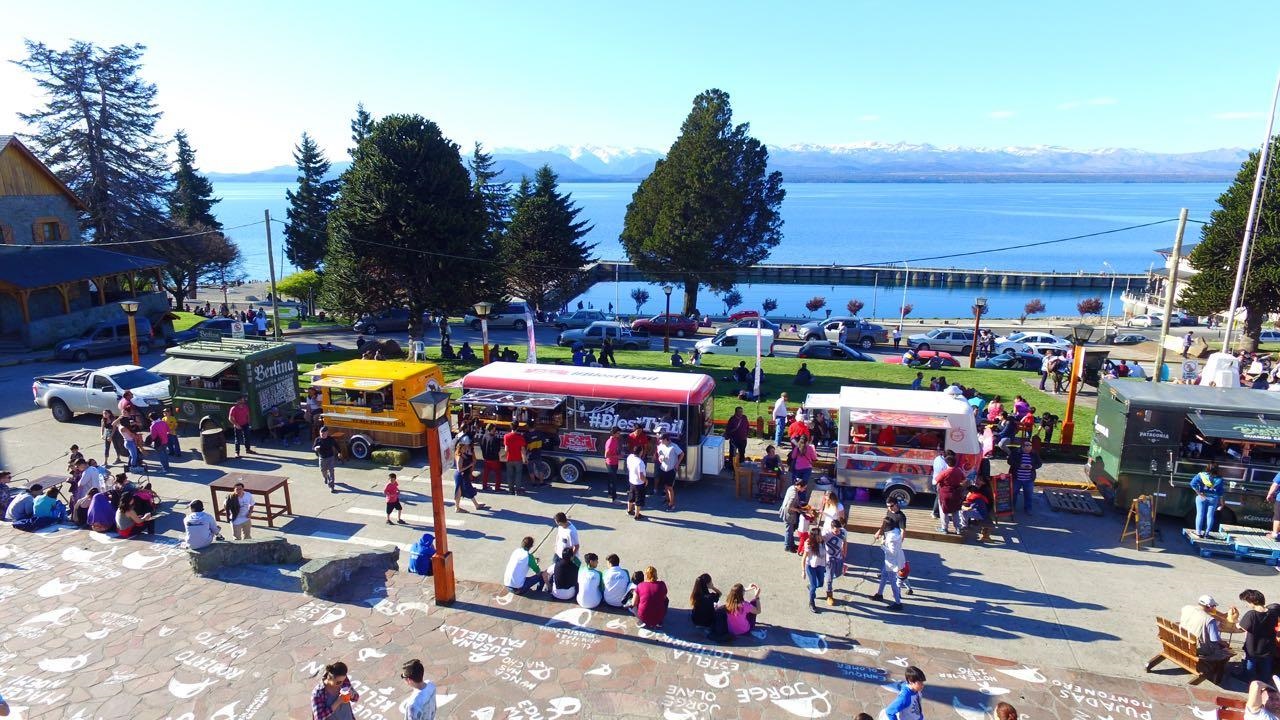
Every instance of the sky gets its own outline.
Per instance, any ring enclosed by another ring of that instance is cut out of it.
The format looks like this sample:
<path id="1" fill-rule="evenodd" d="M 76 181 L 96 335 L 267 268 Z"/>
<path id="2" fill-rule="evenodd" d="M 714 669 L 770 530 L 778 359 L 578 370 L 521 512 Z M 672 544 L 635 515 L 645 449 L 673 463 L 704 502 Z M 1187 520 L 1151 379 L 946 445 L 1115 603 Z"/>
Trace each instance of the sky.
<path id="1" fill-rule="evenodd" d="M 716 0 L 632 3 L 592 2 L 262 2 L 63 2 L 10 4 L 0 16 L 0 60 L 23 58 L 25 38 L 64 48 L 73 38 L 103 45 L 146 44 L 142 77 L 157 85 L 162 134 L 187 129 L 203 171 L 238 172 L 291 164 L 291 150 L 305 130 L 335 159 L 345 159 L 351 117 L 359 101 L 375 114 L 419 113 L 433 120 L 466 150 L 477 140 L 491 149 L 583 144 L 668 149 L 697 92 L 714 87 L 730 92 L 736 121 L 750 123 L 754 136 L 771 145 L 900 142 L 989 147 L 1052 145 L 1081 149 L 1120 147 L 1176 152 L 1259 145 L 1280 61 L 1273 30 L 1280 25 L 1280 4 L 1270 0 L 1214 2 L 1083 1 L 1057 4 L 1018 2 L 767 2 Z M 16 115 L 44 102 L 25 70 L 0 62 L 0 133 L 26 130 Z"/>

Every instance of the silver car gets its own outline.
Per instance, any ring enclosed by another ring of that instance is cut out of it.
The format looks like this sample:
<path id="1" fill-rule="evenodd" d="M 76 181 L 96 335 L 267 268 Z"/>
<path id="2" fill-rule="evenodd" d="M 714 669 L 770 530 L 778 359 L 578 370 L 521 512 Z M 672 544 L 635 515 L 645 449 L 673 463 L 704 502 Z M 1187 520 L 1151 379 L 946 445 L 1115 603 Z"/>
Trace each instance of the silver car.
<path id="1" fill-rule="evenodd" d="M 972 330 L 949 328 L 937 328 L 924 334 L 911 335 L 908 339 L 908 343 L 911 348 L 918 350 L 934 350 L 967 355 L 972 351 L 974 334 Z"/>

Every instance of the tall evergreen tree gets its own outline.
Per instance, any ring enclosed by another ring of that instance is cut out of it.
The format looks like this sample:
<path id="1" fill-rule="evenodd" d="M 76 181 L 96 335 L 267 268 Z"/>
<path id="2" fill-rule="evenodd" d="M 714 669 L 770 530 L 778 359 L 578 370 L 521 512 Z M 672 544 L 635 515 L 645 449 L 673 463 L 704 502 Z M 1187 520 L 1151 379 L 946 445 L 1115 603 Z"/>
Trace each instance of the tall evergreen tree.
<path id="1" fill-rule="evenodd" d="M 570 195 L 559 193 L 556 174 L 546 165 L 538 170 L 532 183 L 523 178 L 514 205 L 514 214 L 501 243 L 501 258 L 509 292 L 523 298 L 537 309 L 542 310 L 562 304 L 583 291 L 589 283 L 588 276 L 583 267 L 592 261 L 592 250 L 595 246 L 580 241 L 592 228 L 587 222 L 576 220 L 582 209 L 575 206 Z"/>
<path id="2" fill-rule="evenodd" d="M 667 155 L 639 185 L 628 207 L 620 240 L 630 259 L 651 279 L 683 282 L 684 290 L 683 314 L 695 312 L 699 285 L 704 284 L 718 291 L 727 291 L 734 285 L 738 271 L 764 261 L 781 239 L 782 220 L 778 211 L 784 196 L 781 172 L 768 172 L 768 149 L 750 134 L 748 124 L 733 125 L 728 93 L 713 89 L 698 94 L 678 136 Z"/>
<path id="3" fill-rule="evenodd" d="M 1198 272 L 1189 278 L 1179 301 L 1183 308 L 1197 315 L 1208 315 L 1228 311 L 1260 154 L 1254 151 L 1243 163 L 1233 183 L 1217 200 L 1218 208 L 1211 213 L 1210 222 L 1202 227 L 1201 240 L 1190 253 L 1189 262 Z M 1280 312 L 1280 182 L 1275 182 L 1274 167 L 1280 167 L 1280 135 L 1272 138 L 1271 157 L 1272 173 L 1260 203 L 1255 235 L 1249 255 L 1246 280 L 1239 305 L 1247 313 L 1244 321 L 1241 346 L 1251 350 L 1256 349 L 1263 320 L 1268 314 Z"/>
<path id="4" fill-rule="evenodd" d="M 358 103 L 355 116 L 350 123 L 350 128 L 352 133 L 351 137 L 353 145 L 349 152 L 350 155 L 354 160 L 356 151 L 359 145 L 370 133 L 374 123 L 372 115 L 367 111 L 362 103 Z"/>
<path id="5" fill-rule="evenodd" d="M 484 203 L 474 191 L 457 145 L 445 138 L 436 124 L 418 115 L 390 115 L 375 122 L 368 136 L 360 143 L 329 222 L 330 240 L 326 262 L 327 276 L 323 291 L 326 307 L 351 314 L 395 302 L 410 309 L 410 333 L 420 337 L 422 312 L 462 309 L 482 299 L 493 298 L 501 285 L 493 262 L 497 250 L 488 234 Z"/>
<path id="6" fill-rule="evenodd" d="M 62 51 L 28 40 L 26 44 L 27 57 L 14 62 L 35 76 L 36 83 L 48 98 L 45 106 L 31 113 L 19 113 L 19 117 L 37 130 L 32 142 L 42 159 L 90 208 L 81 226 L 92 233 L 92 241 L 100 243 L 131 240 L 153 236 L 163 227 L 171 170 L 165 156 L 165 144 L 155 136 L 155 123 L 161 116 L 155 105 L 156 87 L 138 77 L 144 46 L 134 44 L 101 48 L 91 43 L 78 41 Z"/>
<path id="7" fill-rule="evenodd" d="M 499 238 L 504 232 L 512 212 L 510 183 L 497 181 L 500 173 L 494 169 L 495 163 L 491 154 L 484 152 L 481 143 L 476 142 L 468 164 L 472 177 L 473 189 L 483 200 L 488 221 L 489 232 L 492 237 Z"/>
<path id="8" fill-rule="evenodd" d="M 300 143 L 295 148 L 294 157 L 298 170 L 298 191 L 287 190 L 286 195 L 289 205 L 286 211 L 287 223 L 284 233 L 286 255 L 294 266 L 304 270 L 316 270 L 324 260 L 328 238 L 328 217 L 333 208 L 339 188 L 339 181 L 326 178 L 330 170 L 330 164 L 314 140 L 304 131 Z"/>
<path id="9" fill-rule="evenodd" d="M 220 230 L 223 226 L 212 213 L 212 207 L 221 200 L 213 196 L 213 187 L 209 179 L 200 173 L 195 165 L 195 153 L 184 130 L 180 130 L 174 135 L 177 149 L 173 188 L 169 195 L 169 214 L 173 221 L 190 225 L 201 225 Z"/>

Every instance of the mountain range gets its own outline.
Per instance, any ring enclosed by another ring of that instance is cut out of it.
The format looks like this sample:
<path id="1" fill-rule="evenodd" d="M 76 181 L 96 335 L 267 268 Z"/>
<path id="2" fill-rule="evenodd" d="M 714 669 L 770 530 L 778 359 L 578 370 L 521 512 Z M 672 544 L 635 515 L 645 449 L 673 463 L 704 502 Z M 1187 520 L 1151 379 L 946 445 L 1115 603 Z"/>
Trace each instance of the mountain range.
<path id="1" fill-rule="evenodd" d="M 1185 153 L 1158 153 L 1132 149 L 1114 148 L 1078 150 L 1054 146 L 987 148 L 920 144 L 867 142 L 838 145 L 801 144 L 769 147 L 771 169 L 781 171 L 786 182 L 1185 182 L 1218 181 L 1233 178 L 1249 151 L 1231 148 Z M 664 153 L 651 149 L 580 145 L 531 150 L 499 147 L 492 154 L 503 179 L 513 181 L 532 174 L 543 165 L 549 165 L 562 182 L 637 182 L 646 177 Z M 295 182 L 297 172 L 293 166 L 279 166 L 249 173 L 208 173 L 214 182 Z M 332 166 L 335 177 L 350 165 L 340 161 Z"/>

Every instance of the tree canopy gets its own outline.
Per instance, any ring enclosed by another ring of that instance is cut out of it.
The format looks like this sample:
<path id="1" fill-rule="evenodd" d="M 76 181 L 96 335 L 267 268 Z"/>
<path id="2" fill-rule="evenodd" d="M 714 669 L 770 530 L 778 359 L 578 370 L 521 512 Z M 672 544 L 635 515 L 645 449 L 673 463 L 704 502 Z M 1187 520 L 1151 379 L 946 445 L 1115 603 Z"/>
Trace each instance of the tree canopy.
<path id="1" fill-rule="evenodd" d="M 483 199 L 490 235 L 495 239 L 500 238 L 505 232 L 512 213 L 511 187 L 509 183 L 498 181 L 499 172 L 495 170 L 495 163 L 491 154 L 484 152 L 481 144 L 476 142 L 468 164 L 473 180 L 473 190 Z"/>
<path id="2" fill-rule="evenodd" d="M 323 291 L 325 306 L 348 315 L 393 306 L 408 306 L 411 333 L 420 336 L 422 313 L 464 308 L 499 294 L 501 279 L 493 259 L 498 251 L 488 234 L 484 204 L 474 190 L 456 144 L 447 139 L 436 124 L 418 115 L 390 115 L 375 122 L 357 148 L 351 168 L 345 173 L 342 192 L 328 223 L 330 239 L 325 263 L 327 276 Z"/>
<path id="3" fill-rule="evenodd" d="M 1184 309 L 1196 315 L 1209 315 L 1228 311 L 1260 154 L 1254 151 L 1243 163 L 1233 183 L 1217 200 L 1218 208 L 1211 213 L 1209 223 L 1202 227 L 1200 242 L 1191 251 L 1189 261 L 1197 273 L 1187 280 L 1179 302 Z M 1250 254 L 1240 307 L 1246 311 L 1241 346 L 1255 350 L 1265 315 L 1280 311 L 1280 185 L 1273 176 L 1266 184 Z M 1272 138 L 1270 154 L 1272 169 L 1280 162 L 1280 135 Z"/>
<path id="4" fill-rule="evenodd" d="M 330 169 L 330 163 L 313 139 L 304 131 L 300 143 L 295 148 L 294 157 L 298 170 L 297 191 L 287 190 L 286 195 L 289 205 L 286 211 L 287 223 L 284 231 L 286 255 L 294 266 L 306 270 L 316 270 L 323 262 L 328 239 L 328 217 L 333 208 L 339 189 L 339 181 L 326 179 Z"/>
<path id="5" fill-rule="evenodd" d="M 539 311 L 560 305 L 585 290 L 589 283 L 588 273 L 582 268 L 592 261 L 591 251 L 595 246 L 580 241 L 592 228 L 584 221 L 576 220 L 581 211 L 573 202 L 570 195 L 560 193 L 557 186 L 557 176 L 547 165 L 538 170 L 532 183 L 522 182 L 514 204 L 514 212 L 500 243 L 500 257 L 508 288 L 512 294 L 522 297 Z"/>
<path id="6" fill-rule="evenodd" d="M 173 178 L 173 188 L 169 195 L 169 211 L 171 220 L 189 225 L 201 225 L 220 230 L 223 226 L 212 213 L 212 207 L 221 200 L 213 196 L 213 187 L 208 178 L 200 174 L 195 164 L 195 153 L 184 130 L 180 130 L 175 133 L 176 155 L 176 167 Z"/>
<path id="7" fill-rule="evenodd" d="M 718 291 L 727 291 L 734 285 L 738 271 L 764 261 L 781 239 L 782 219 L 778 211 L 784 196 L 781 172 L 768 172 L 768 149 L 750 134 L 748 124 L 733 125 L 728 93 L 713 88 L 698 95 L 665 159 L 658 161 L 650 175 L 640 183 L 627 210 L 620 242 L 637 268 L 653 279 L 682 282 L 685 288 L 683 314 L 695 312 L 699 286 L 704 284 Z"/>

